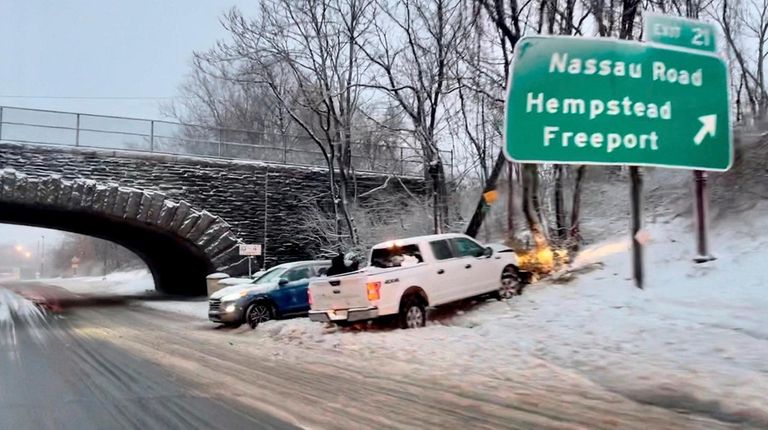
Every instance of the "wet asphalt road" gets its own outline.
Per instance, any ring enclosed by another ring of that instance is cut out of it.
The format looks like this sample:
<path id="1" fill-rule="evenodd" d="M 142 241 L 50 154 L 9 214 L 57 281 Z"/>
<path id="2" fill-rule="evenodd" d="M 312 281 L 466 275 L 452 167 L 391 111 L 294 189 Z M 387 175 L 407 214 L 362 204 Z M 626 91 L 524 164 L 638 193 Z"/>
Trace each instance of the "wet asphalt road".
<path id="1" fill-rule="evenodd" d="M 0 339 L 0 429 L 137 429 L 286 429 L 295 427 L 260 411 L 247 408 L 232 401 L 209 396 L 194 383 L 103 341 L 84 336 L 65 319 L 49 319 L 45 321 L 29 322 L 15 321 L 12 326 L 9 321 L 1 322 Z"/>

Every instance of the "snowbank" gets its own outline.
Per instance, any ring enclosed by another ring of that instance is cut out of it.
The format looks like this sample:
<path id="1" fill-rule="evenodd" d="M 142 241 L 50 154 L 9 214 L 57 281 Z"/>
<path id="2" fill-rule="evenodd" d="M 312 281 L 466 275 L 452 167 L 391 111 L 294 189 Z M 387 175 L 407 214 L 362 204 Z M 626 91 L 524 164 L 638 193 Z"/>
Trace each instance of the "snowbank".
<path id="1" fill-rule="evenodd" d="M 146 270 L 136 270 L 125 272 L 117 272 L 102 276 L 45 279 L 39 281 L 62 287 L 73 293 L 96 296 L 107 295 L 134 296 L 154 292 L 154 282 L 151 274 Z M 153 300 L 137 302 L 143 306 L 163 311 L 190 316 L 194 318 L 207 320 L 207 300 Z M 250 282 L 246 278 L 245 280 L 240 282 Z M 227 278 L 231 280 L 240 278 Z"/>
<path id="2" fill-rule="evenodd" d="M 46 323 L 43 312 L 30 301 L 4 288 L 0 288 L 0 353 L 7 354 L 7 357 L 15 360 L 19 359 L 16 348 L 17 338 L 16 328 L 17 324 L 24 324 L 34 340 L 41 341 L 47 333 L 45 329 Z"/>
<path id="3" fill-rule="evenodd" d="M 76 277 L 68 278 L 60 278 L 42 279 L 38 281 L 59 286 L 77 294 L 102 295 L 136 295 L 143 294 L 154 291 L 154 282 L 151 273 L 143 269 L 130 271 L 111 273 L 105 276 Z"/>

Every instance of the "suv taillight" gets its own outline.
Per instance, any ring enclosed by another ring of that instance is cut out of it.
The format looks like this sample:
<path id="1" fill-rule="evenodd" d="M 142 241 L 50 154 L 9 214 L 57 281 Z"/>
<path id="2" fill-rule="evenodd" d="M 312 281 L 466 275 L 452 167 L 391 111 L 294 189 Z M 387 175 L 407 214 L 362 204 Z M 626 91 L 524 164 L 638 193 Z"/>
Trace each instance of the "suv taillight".
<path id="1" fill-rule="evenodd" d="M 313 298 L 312 293 L 310 289 L 307 290 L 308 298 L 308 303 L 310 306 L 313 305 Z"/>
<path id="2" fill-rule="evenodd" d="M 369 301 L 375 301 L 380 299 L 380 292 L 381 282 L 368 282 L 367 285 L 367 297 Z"/>

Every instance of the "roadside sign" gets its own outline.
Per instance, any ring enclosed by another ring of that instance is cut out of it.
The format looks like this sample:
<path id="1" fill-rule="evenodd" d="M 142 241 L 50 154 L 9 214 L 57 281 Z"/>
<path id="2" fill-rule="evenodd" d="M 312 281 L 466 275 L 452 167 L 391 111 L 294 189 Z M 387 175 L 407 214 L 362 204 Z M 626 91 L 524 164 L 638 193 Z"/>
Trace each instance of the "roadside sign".
<path id="1" fill-rule="evenodd" d="M 646 39 L 653 43 L 666 44 L 713 52 L 716 51 L 716 29 L 713 25 L 683 18 L 651 14 L 645 14 L 644 34 Z M 693 260 L 698 263 L 703 263 L 716 259 L 709 253 L 707 236 L 708 224 L 708 197 L 706 191 L 706 173 L 699 170 L 694 170 L 696 227 L 697 255 Z"/>
<path id="2" fill-rule="evenodd" d="M 677 48 L 665 48 L 644 43 L 605 39 L 592 39 L 550 36 L 535 36 L 522 39 L 517 45 L 506 105 L 505 153 L 512 161 L 538 163 L 643 165 L 708 170 L 728 170 L 732 161 L 732 141 L 730 124 L 727 67 L 718 56 Z"/>
<path id="3" fill-rule="evenodd" d="M 259 256 L 262 252 L 262 248 L 260 244 L 240 244 L 239 247 L 239 255 L 244 256 Z"/>
<path id="4" fill-rule="evenodd" d="M 644 37 L 647 41 L 666 45 L 670 45 L 704 51 L 711 52 L 716 52 L 716 36 L 717 30 L 714 25 L 700 21 L 676 17 L 646 13 L 644 16 Z"/>

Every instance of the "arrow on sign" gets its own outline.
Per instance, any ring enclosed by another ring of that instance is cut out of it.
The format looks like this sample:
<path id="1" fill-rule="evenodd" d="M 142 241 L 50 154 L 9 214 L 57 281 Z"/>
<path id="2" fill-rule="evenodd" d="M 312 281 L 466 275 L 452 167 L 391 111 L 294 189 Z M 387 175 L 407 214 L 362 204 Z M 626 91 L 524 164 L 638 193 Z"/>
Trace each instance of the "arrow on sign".
<path id="1" fill-rule="evenodd" d="M 716 125 L 717 117 L 716 113 L 711 115 L 705 115 L 698 118 L 702 125 L 701 129 L 698 132 L 693 139 L 696 145 L 700 145 L 706 136 L 707 134 L 714 138 L 716 131 Z"/>

